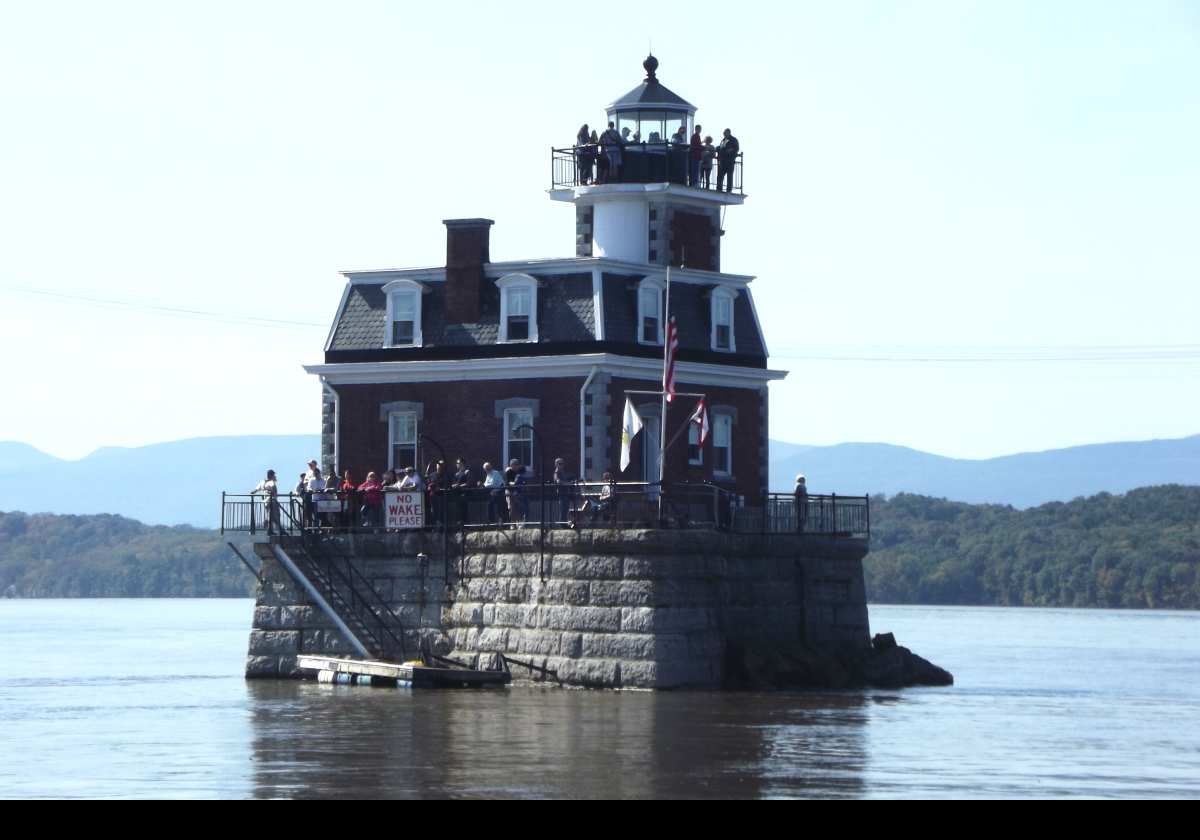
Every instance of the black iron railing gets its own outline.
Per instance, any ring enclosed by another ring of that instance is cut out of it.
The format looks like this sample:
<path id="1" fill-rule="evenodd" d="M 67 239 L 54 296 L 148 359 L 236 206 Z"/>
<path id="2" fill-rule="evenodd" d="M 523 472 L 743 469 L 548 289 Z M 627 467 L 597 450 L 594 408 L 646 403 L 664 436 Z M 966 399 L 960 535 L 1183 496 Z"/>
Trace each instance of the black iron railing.
<path id="1" fill-rule="evenodd" d="M 670 484 L 662 488 L 654 483 L 573 482 L 568 484 L 534 483 L 493 488 L 445 489 L 423 494 L 422 527 L 449 531 L 506 528 L 694 528 L 724 530 L 739 533 L 794 534 L 845 537 L 869 537 L 869 497 L 810 495 L 798 503 L 791 494 L 770 494 L 757 505 L 725 489 L 710 484 Z M 389 530 L 385 509 L 372 509 L 358 493 L 331 493 L 317 499 L 288 494 L 272 497 L 223 494 L 221 530 L 294 536 L 309 532 L 373 532 Z"/>
<path id="2" fill-rule="evenodd" d="M 606 153 L 603 148 L 592 145 L 552 149 L 552 189 L 558 189 L 609 183 L 668 183 L 712 191 L 723 191 L 743 195 L 743 157 L 740 152 L 726 166 L 721 163 L 719 155 L 714 155 L 710 169 L 705 170 L 701 162 L 698 171 L 693 170 L 689 146 L 670 143 L 631 143 L 621 148 L 619 164 L 613 163 L 613 156 Z"/>
<path id="3" fill-rule="evenodd" d="M 336 553 L 336 547 L 326 540 L 322 529 L 304 527 L 305 510 L 302 499 L 300 504 L 279 504 L 279 532 L 294 535 L 285 548 L 303 575 L 311 582 L 373 656 L 387 660 L 403 661 L 407 656 L 404 640 L 404 627 L 388 603 L 361 572 L 351 558 Z M 298 497 L 290 495 L 285 500 L 293 503 Z"/>

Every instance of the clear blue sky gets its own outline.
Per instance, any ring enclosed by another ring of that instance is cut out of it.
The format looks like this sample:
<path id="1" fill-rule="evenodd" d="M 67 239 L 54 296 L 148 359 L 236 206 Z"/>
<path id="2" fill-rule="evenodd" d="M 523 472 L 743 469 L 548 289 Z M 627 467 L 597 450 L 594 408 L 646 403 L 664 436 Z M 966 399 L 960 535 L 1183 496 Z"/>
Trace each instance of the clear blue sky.
<path id="1" fill-rule="evenodd" d="M 733 127 L 746 153 L 747 204 L 728 214 L 723 260 L 729 271 L 750 274 L 773 359 L 791 377 L 772 387 L 772 437 L 795 442 L 886 441 L 964 458 L 1103 441 L 1200 433 L 1200 3 L 885 3 L 741 4 L 644 5 L 632 16 L 567 4 L 430 4 L 10 2 L 0 8 L 0 309 L 8 363 L 0 439 L 28 442 L 58 456 L 78 457 L 101 445 L 132 445 L 201 435 L 316 432 L 320 388 L 299 366 L 317 360 L 342 287 L 338 269 L 435 265 L 444 261 L 443 217 L 490 216 L 495 259 L 567 256 L 573 251 L 573 214 L 546 197 L 549 147 L 569 143 L 579 123 L 600 121 L 603 105 L 638 83 L 650 38 L 664 83 L 696 104 L 705 127 Z M 320 325 L 258 324 L 253 317 Z M 165 309 L 220 313 L 219 320 Z"/>

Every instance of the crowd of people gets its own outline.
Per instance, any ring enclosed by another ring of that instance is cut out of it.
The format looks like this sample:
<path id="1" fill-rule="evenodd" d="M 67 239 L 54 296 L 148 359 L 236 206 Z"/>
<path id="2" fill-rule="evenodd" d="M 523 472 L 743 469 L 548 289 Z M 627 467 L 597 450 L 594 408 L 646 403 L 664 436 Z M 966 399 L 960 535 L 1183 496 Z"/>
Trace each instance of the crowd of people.
<path id="1" fill-rule="evenodd" d="M 685 151 L 687 160 L 686 183 L 690 186 L 711 189 L 711 179 L 714 159 L 718 164 L 717 191 L 732 192 L 736 160 L 740 152 L 740 144 L 729 128 L 724 129 L 719 145 L 714 146 L 712 135 L 703 135 L 702 126 L 696 125 L 689 140 L 683 124 L 665 141 L 654 131 L 643 141 L 639 133 L 625 127 L 618 131 L 614 122 L 610 121 L 605 131 L 599 135 L 585 123 L 578 131 L 574 148 L 577 168 L 577 182 L 581 185 L 623 182 L 626 146 L 641 145 L 648 154 L 664 154 L 672 150 Z"/>
<path id="2" fill-rule="evenodd" d="M 307 471 L 300 474 L 289 499 L 288 515 L 294 526 L 345 528 L 354 527 L 377 528 L 385 527 L 385 494 L 389 492 L 421 493 L 424 497 L 425 524 L 490 524 L 522 528 L 529 515 L 528 490 L 533 481 L 529 468 L 514 457 L 503 471 L 485 461 L 479 469 L 472 467 L 465 458 L 458 458 L 452 473 L 442 460 L 429 463 L 423 475 L 412 466 L 377 473 L 371 470 L 359 484 L 347 469 L 339 482 L 332 468 L 323 473 L 315 460 L 309 462 Z M 590 499 L 578 480 L 567 471 L 565 459 L 557 458 L 548 481 L 547 513 L 562 523 L 573 525 L 585 514 L 593 521 L 611 514 L 615 508 L 615 478 L 606 471 L 600 491 Z M 280 525 L 279 484 L 275 471 L 269 469 L 252 493 L 265 508 L 264 520 L 272 531 Z M 482 507 L 486 499 L 486 519 L 477 513 Z"/>

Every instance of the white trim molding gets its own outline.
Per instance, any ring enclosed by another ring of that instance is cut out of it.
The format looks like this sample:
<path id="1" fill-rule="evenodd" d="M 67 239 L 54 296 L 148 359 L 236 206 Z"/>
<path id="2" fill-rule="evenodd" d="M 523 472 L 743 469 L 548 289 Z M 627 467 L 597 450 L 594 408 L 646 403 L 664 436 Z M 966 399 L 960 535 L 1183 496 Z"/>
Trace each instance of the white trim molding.
<path id="1" fill-rule="evenodd" d="M 578 257 L 572 258 L 547 259 L 489 263 L 484 265 L 485 276 L 495 278 L 512 273 L 524 273 L 536 276 L 547 274 L 576 274 L 597 270 L 610 273 L 641 276 L 651 273 L 661 277 L 665 272 L 665 267 L 643 263 L 623 261 L 607 257 Z M 708 286 L 719 284 L 737 287 L 751 283 L 756 277 L 750 275 L 743 275 L 706 271 L 697 268 L 672 268 L 671 282 L 689 283 Z"/>
<path id="2" fill-rule="evenodd" d="M 667 183 L 646 184 L 609 184 L 556 188 L 547 191 L 552 200 L 577 203 L 581 207 L 616 198 L 669 196 L 674 203 L 701 206 L 742 205 L 748 196 L 744 194 L 705 190 Z"/>
<path id="3" fill-rule="evenodd" d="M 594 334 L 597 341 L 605 341 L 605 333 L 604 324 L 605 320 L 603 286 L 603 271 L 598 268 L 592 268 L 593 305 L 594 317 Z"/>
<path id="4" fill-rule="evenodd" d="M 658 266 L 600 257 L 577 257 L 497 262 L 484 264 L 485 275 L 491 279 L 513 273 L 527 273 L 532 275 L 585 273 L 596 270 L 628 274 L 644 274 L 649 270 L 656 270 Z M 346 270 L 338 273 L 352 285 L 381 285 L 391 281 L 404 279 L 423 284 L 445 283 L 445 267 L 426 267 L 408 269 Z M 689 268 L 672 268 L 672 281 L 708 285 L 719 283 L 730 285 L 745 285 L 754 280 L 754 276 L 705 271 Z"/>
<path id="5" fill-rule="evenodd" d="M 352 285 L 377 285 L 391 281 L 404 279 L 424 284 L 445 282 L 445 267 L 427 267 L 425 268 L 362 270 L 346 270 L 339 272 Z"/>
<path id="6" fill-rule="evenodd" d="M 306 373 L 324 377 L 333 385 L 505 380 L 513 379 L 573 378 L 586 379 L 594 366 L 598 373 L 617 377 L 662 382 L 662 360 L 621 356 L 616 354 L 596 353 L 565 356 L 511 357 L 465 360 L 423 360 L 304 365 Z M 679 383 L 724 387 L 760 389 L 765 383 L 785 379 L 788 371 L 702 363 L 679 362 L 675 368 Z"/>
<path id="7" fill-rule="evenodd" d="M 336 334 L 337 328 L 341 321 L 353 284 L 347 283 L 345 287 L 327 336 L 327 340 L 324 348 L 325 352 L 329 352 L 331 348 Z"/>

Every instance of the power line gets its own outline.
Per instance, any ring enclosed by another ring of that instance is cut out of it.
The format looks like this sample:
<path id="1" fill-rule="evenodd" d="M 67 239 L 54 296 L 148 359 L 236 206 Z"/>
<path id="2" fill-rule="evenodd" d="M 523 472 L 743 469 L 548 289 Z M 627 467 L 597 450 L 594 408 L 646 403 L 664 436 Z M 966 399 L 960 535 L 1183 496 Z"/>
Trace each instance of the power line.
<path id="1" fill-rule="evenodd" d="M 1161 344 L 1157 345 L 1007 345 L 985 346 L 945 345 L 916 346 L 912 345 L 792 345 L 774 348 L 772 358 L 799 361 L 854 363 L 972 364 L 1045 363 L 1200 362 L 1200 344 Z M 132 311 L 247 326 L 281 328 L 328 329 L 329 324 L 254 316 L 14 286 L 0 286 L 0 290 L 127 309 Z"/>
<path id="2" fill-rule="evenodd" d="M 314 328 L 327 329 L 329 325 L 320 323 L 260 317 L 156 304 L 29 288 L 8 286 L 0 288 L 5 291 L 125 308 L 137 312 L 155 313 L 221 323 L 278 328 Z"/>
<path id="3" fill-rule="evenodd" d="M 776 358 L 807 361 L 893 363 L 979 363 L 992 364 L 1015 363 L 1058 363 L 1171 361 L 1188 362 L 1200 360 L 1200 344 L 1168 344 L 1164 345 L 1080 345 L 944 346 L 922 347 L 886 346 L 836 347 L 827 345 L 787 346 L 775 349 L 771 355 Z"/>

